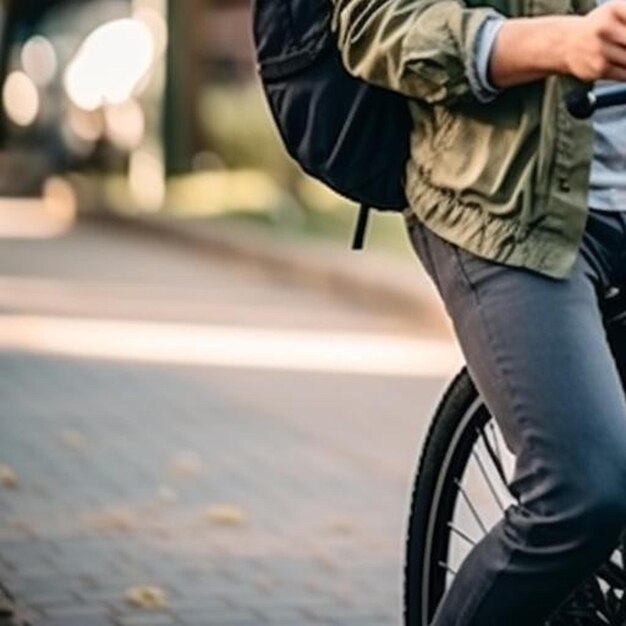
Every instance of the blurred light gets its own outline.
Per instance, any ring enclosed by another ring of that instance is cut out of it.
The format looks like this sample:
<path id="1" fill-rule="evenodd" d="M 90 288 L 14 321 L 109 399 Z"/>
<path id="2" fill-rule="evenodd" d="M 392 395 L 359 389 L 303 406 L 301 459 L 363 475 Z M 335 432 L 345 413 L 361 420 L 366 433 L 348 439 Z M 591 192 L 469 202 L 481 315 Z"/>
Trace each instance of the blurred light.
<path id="1" fill-rule="evenodd" d="M 133 152 L 130 158 L 128 179 L 131 192 L 139 207 L 148 211 L 156 211 L 162 207 L 165 197 L 165 186 L 164 169 L 161 160 L 146 150 L 138 150 Z"/>
<path id="2" fill-rule="evenodd" d="M 133 95 L 149 72 L 155 58 L 155 46 L 151 32 L 145 23 L 138 20 L 125 18 L 107 23 L 99 27 L 86 38 L 68 67 L 64 82 L 68 96 L 78 106 L 86 110 L 94 110 L 105 104 L 121 104 Z"/>
<path id="3" fill-rule="evenodd" d="M 40 101 L 38 92 L 36 86 L 28 75 L 20 71 L 16 71 L 9 74 L 4 85 L 3 92 L 3 103 L 8 116 L 15 124 L 25 127 L 30 125 L 36 120 L 40 107 Z"/>
<path id="4" fill-rule="evenodd" d="M 70 128 L 76 137 L 85 142 L 92 143 L 96 142 L 102 135 L 104 131 L 104 125 L 102 115 L 98 112 L 93 112 L 87 111 L 74 107 L 70 107 L 68 116 Z"/>
<path id="5" fill-rule="evenodd" d="M 67 119 L 62 122 L 61 129 L 61 137 L 65 146 L 72 154 L 81 158 L 87 158 L 94 152 L 96 145 L 94 141 L 81 138 L 75 133 L 68 119 Z"/>
<path id="6" fill-rule="evenodd" d="M 0 239 L 43 239 L 55 237 L 61 235 L 69 230 L 73 223 L 72 217 L 67 212 L 64 217 L 50 214 L 42 198 L 18 198 L 6 197 L 0 199 Z"/>
<path id="7" fill-rule="evenodd" d="M 464 361 L 455 342 L 365 333 L 270 329 L 257 327 L 213 326 L 205 325 L 77 318 L 66 319 L 59 317 L 6 315 L 0 317 L 0 348 L 79 357 L 193 365 L 303 371 L 318 371 L 349 374 L 403 376 L 448 376 L 457 371 Z"/>
<path id="8" fill-rule="evenodd" d="M 138 147 L 141 143 L 145 134 L 145 118 L 143 110 L 136 100 L 132 99 L 120 105 L 109 105 L 105 107 L 104 114 L 106 125 L 107 136 L 114 145 L 120 149 L 129 151 Z"/>
<path id="9" fill-rule="evenodd" d="M 22 65 L 25 71 L 35 83 L 40 86 L 47 86 L 53 79 L 56 74 L 58 65 L 56 53 L 54 48 L 49 40 L 42 36 L 37 35 L 28 40 L 21 50 L 21 59 Z"/>
<path id="10" fill-rule="evenodd" d="M 168 34 L 167 25 L 162 15 L 155 9 L 151 7 L 140 7 L 134 11 L 133 17 L 147 26 L 152 35 L 155 48 L 155 55 L 159 56 L 164 53 L 167 46 L 168 38 Z"/>
<path id="11" fill-rule="evenodd" d="M 49 217 L 56 221 L 71 223 L 75 218 L 77 210 L 77 200 L 72 186 L 64 179 L 57 177 L 51 177 L 45 182 L 43 192 L 43 199 L 45 211 Z"/>

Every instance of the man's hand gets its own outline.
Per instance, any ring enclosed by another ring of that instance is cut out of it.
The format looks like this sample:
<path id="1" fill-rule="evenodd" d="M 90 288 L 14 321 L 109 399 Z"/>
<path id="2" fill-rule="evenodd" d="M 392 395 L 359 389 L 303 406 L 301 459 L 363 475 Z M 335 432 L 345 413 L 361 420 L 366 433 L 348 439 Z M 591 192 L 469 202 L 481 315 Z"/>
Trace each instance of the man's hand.
<path id="1" fill-rule="evenodd" d="M 626 2 L 615 0 L 600 6 L 584 16 L 569 22 L 569 33 L 564 61 L 566 72 L 586 81 L 594 81 L 599 79 L 626 80 Z"/>

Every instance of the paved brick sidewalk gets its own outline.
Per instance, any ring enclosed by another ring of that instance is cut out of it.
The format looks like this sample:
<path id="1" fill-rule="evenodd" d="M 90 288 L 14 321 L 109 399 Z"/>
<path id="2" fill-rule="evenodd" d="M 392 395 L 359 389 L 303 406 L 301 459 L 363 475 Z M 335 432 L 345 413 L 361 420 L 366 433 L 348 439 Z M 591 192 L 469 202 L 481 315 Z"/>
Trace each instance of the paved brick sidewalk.
<path id="1" fill-rule="evenodd" d="M 359 626 L 399 625 L 403 538 L 408 492 L 416 453 L 432 408 L 446 381 L 440 378 L 387 377 L 156 365 L 4 352 L 0 354 L 0 527 L 0 579 L 15 596 L 33 626 L 246 626 L 318 624 Z M 44 261 L 36 261 L 40 248 L 30 244 L 0 252 L 5 269 L 13 264 L 15 277 L 33 260 L 28 275 L 41 277 L 46 271 L 65 281 L 81 270 L 97 278 L 100 265 L 131 255 L 120 242 L 80 232 L 77 239 L 44 249 Z M 177 315 L 165 298 L 133 299 L 106 286 L 90 285 L 87 301 L 66 291 L 56 301 L 53 288 L 41 303 L 36 294 L 15 288 L 14 314 L 48 306 L 58 315 L 64 298 L 69 302 L 65 315 L 87 315 L 92 300 L 101 316 L 105 293 L 111 298 L 107 312 L 142 317 Z M 226 271 L 214 266 L 203 280 L 194 258 L 187 279 L 208 292 L 204 306 L 210 308 L 212 275 L 223 278 Z M 240 295 L 248 283 L 258 299 L 271 300 L 271 287 L 245 274 L 237 287 L 233 273 L 230 288 Z M 296 287 L 291 287 L 290 317 L 307 316 L 319 302 L 303 292 L 299 306 Z M 145 243 L 129 241 L 133 259 L 144 272 L 153 252 Z M 134 606 L 127 597 L 130 591 L 158 604 L 157 608 Z M 169 259 L 163 251 L 163 267 L 186 266 L 184 258 Z M 99 243 L 91 259 L 83 242 L 88 235 Z M 205 318 L 194 295 L 194 315 Z M 162 276 L 158 264 L 150 271 Z M 69 260 L 79 250 L 78 263 Z"/>

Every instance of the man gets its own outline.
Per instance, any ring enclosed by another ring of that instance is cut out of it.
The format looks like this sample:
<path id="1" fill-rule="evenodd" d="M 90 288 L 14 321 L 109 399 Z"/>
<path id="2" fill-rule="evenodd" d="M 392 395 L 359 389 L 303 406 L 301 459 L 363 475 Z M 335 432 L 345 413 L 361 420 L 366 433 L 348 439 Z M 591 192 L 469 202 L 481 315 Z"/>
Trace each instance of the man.
<path id="1" fill-rule="evenodd" d="M 519 501 L 507 509 L 503 519 L 475 546 L 461 566 L 434 617 L 433 626 L 537 626 L 544 623 L 563 600 L 611 553 L 626 522 L 626 397 L 604 329 L 599 299 L 612 285 L 626 283 L 626 107 L 597 114 L 592 121 L 574 120 L 565 109 L 564 95 L 595 80 L 626 80 L 626 3 L 618 0 L 596 6 L 594 0 L 492 0 L 489 6 L 450 0 L 335 0 L 333 22 L 345 67 L 356 76 L 407 95 L 415 123 L 406 186 L 410 207 L 405 213 L 410 241 L 437 288 L 452 321 L 471 376 L 517 460 L 510 489 Z"/>

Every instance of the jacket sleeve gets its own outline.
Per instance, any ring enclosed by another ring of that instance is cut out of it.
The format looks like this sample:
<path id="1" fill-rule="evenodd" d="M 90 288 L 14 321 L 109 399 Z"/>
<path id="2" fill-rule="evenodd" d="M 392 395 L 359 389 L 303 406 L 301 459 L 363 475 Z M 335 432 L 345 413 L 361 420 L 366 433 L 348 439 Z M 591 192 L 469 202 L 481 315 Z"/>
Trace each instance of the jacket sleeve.
<path id="1" fill-rule="evenodd" d="M 473 60 L 473 65 L 468 72 L 468 76 L 471 88 L 476 98 L 482 102 L 489 102 L 493 100 L 501 93 L 502 89 L 497 88 L 490 82 L 488 74 L 489 64 L 496 38 L 500 29 L 504 24 L 507 19 L 503 16 L 498 17 L 489 17 L 483 24 L 478 33 L 475 52 Z"/>
<path id="2" fill-rule="evenodd" d="M 470 81 L 479 30 L 484 21 L 500 14 L 490 7 L 469 8 L 460 0 L 334 0 L 332 25 L 344 65 L 349 73 L 371 83 L 431 103 L 450 104 L 466 96 L 473 97 Z"/>

